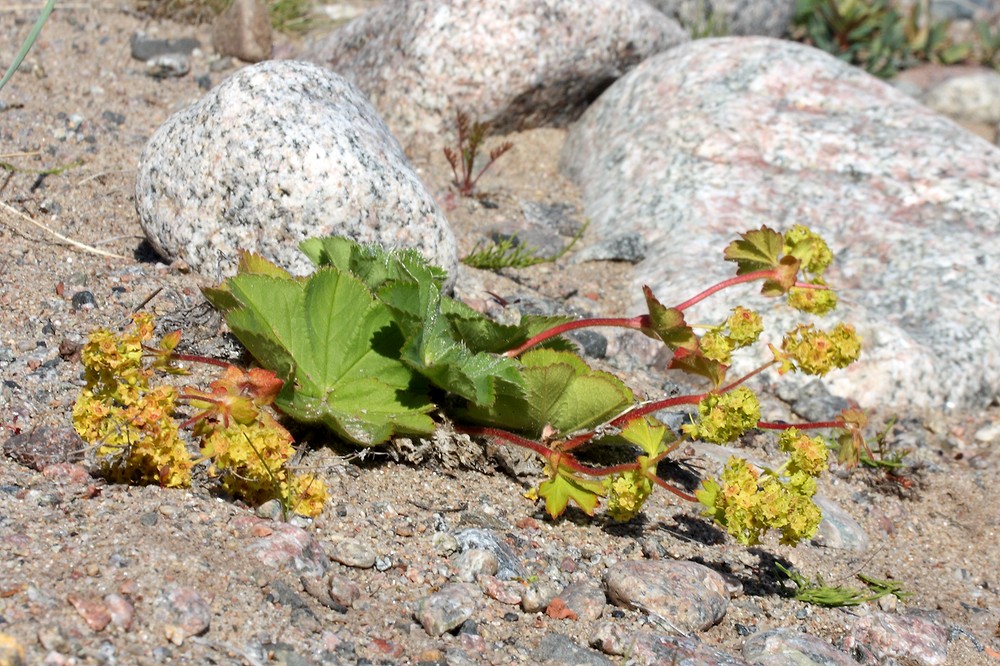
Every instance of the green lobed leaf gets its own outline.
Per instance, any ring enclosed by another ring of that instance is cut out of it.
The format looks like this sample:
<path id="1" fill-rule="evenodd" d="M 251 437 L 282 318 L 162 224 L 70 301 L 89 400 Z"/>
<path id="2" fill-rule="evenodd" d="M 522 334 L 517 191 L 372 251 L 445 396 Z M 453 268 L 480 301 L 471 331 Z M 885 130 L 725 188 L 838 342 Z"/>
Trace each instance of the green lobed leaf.
<path id="1" fill-rule="evenodd" d="M 686 373 L 704 377 L 709 379 L 715 387 L 721 386 L 728 370 L 728 366 L 714 359 L 708 358 L 699 351 L 693 352 L 688 352 L 682 349 L 677 351 L 669 363 L 669 368 L 680 370 Z"/>
<path id="2" fill-rule="evenodd" d="M 565 510 L 571 499 L 588 515 L 593 515 L 601 496 L 605 495 L 605 488 L 602 481 L 586 479 L 563 468 L 558 468 L 552 478 L 539 484 L 538 495 L 545 499 L 547 513 L 554 519 L 560 516 Z"/>
<path id="3" fill-rule="evenodd" d="M 442 269 L 428 264 L 421 254 L 415 250 L 405 249 L 388 251 L 376 245 L 362 245 L 352 240 L 340 237 L 309 238 L 300 244 L 300 248 L 317 267 L 333 266 L 356 277 L 374 293 L 385 283 L 400 280 L 416 282 L 428 280 L 442 286 L 448 274 Z"/>
<path id="4" fill-rule="evenodd" d="M 760 270 L 775 268 L 778 264 L 782 254 L 784 242 L 782 234 L 766 226 L 759 229 L 741 233 L 741 239 L 733 241 L 727 247 L 724 253 L 725 259 L 737 263 L 738 269 L 736 274 L 741 275 Z"/>
<path id="5" fill-rule="evenodd" d="M 397 323 L 408 337 L 401 351 L 401 360 L 440 388 L 469 400 L 478 405 L 488 405 L 494 403 L 497 382 L 504 382 L 516 388 L 523 384 L 516 362 L 508 358 L 482 352 L 473 352 L 462 342 L 454 338 L 451 323 L 442 311 L 443 299 L 438 286 L 428 278 L 418 282 L 397 281 L 385 284 L 378 292 L 380 300 L 393 311 Z"/>
<path id="6" fill-rule="evenodd" d="M 325 424 L 346 439 L 366 447 L 383 442 L 395 433 L 430 434 L 435 425 L 427 414 L 432 408 L 423 382 L 397 358 L 404 341 L 387 308 L 379 304 L 361 281 L 331 266 L 321 269 L 304 281 L 259 274 L 240 274 L 225 283 L 239 307 L 224 312 L 231 329 L 261 365 L 276 372 L 286 383 L 274 404 L 297 420 Z"/>
<path id="7" fill-rule="evenodd" d="M 647 332 L 644 328 L 643 332 L 652 337 L 660 339 L 672 350 L 685 349 L 694 352 L 698 347 L 698 339 L 692 328 L 688 326 L 681 311 L 675 308 L 667 308 L 654 296 L 651 289 L 644 285 L 643 290 L 649 312 L 649 316 L 651 327 Z"/>
<path id="8" fill-rule="evenodd" d="M 592 369 L 575 353 L 545 349 L 537 349 L 525 353 L 519 358 L 525 389 L 514 391 L 501 384 L 498 388 L 497 400 L 490 406 L 470 406 L 464 412 L 465 416 L 475 422 L 499 426 L 538 439 L 547 425 L 564 435 L 581 430 L 589 430 L 617 415 L 634 402 L 633 394 L 621 381 L 609 373 Z"/>
<path id="9" fill-rule="evenodd" d="M 621 432 L 621 437 L 641 448 L 649 458 L 654 458 L 667 450 L 668 446 L 676 440 L 674 433 L 665 425 L 653 417 L 647 417 L 631 420 Z"/>

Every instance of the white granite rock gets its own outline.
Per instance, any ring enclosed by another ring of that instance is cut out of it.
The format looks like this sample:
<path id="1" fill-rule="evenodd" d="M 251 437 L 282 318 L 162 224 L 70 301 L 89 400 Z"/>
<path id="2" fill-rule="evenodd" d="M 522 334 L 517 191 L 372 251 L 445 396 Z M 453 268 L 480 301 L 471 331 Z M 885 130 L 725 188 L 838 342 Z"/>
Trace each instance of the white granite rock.
<path id="1" fill-rule="evenodd" d="M 841 308 L 831 317 L 855 323 L 866 342 L 860 363 L 825 378 L 833 395 L 856 399 L 864 406 L 973 408 L 990 404 L 1000 389 L 1000 150 L 923 107 L 895 89 L 829 55 L 803 45 L 764 38 L 729 38 L 694 41 L 649 59 L 608 89 L 571 130 L 562 155 L 562 166 L 582 187 L 585 213 L 599 233 L 640 231 L 649 243 L 647 258 L 638 268 L 638 281 L 650 284 L 664 303 L 678 304 L 716 280 L 733 275 L 733 265 L 722 260 L 722 248 L 739 233 L 766 224 L 782 230 L 800 222 L 825 235 L 837 258 L 827 277 L 841 294 Z M 691 321 L 722 322 L 734 301 L 768 307 L 750 288 L 734 290 L 730 298 L 715 297 L 691 310 Z M 767 322 L 786 327 L 797 314 L 780 305 L 769 308 Z M 733 369 L 738 371 L 757 364 L 746 360 Z"/>
<path id="2" fill-rule="evenodd" d="M 452 272 L 457 264 L 455 243 L 450 227 L 408 162 L 399 145 L 362 93 L 338 75 L 308 62 L 270 61 L 238 71 L 192 106 L 171 116 L 155 133 L 142 152 L 136 184 L 136 204 L 143 230 L 155 249 L 167 258 L 180 258 L 204 275 L 217 278 L 233 274 L 239 248 L 255 251 L 300 275 L 309 272 L 313 266 L 297 248 L 299 241 L 312 236 L 340 235 L 389 247 L 416 247 L 432 262 Z"/>
<path id="3" fill-rule="evenodd" d="M 1000 73 L 990 69 L 983 70 L 948 79 L 935 86 L 925 94 L 922 100 L 926 105 L 938 112 L 965 121 L 995 125 L 1000 122 Z"/>
<path id="4" fill-rule="evenodd" d="M 703 33 L 707 31 L 718 36 L 727 35 L 740 36 L 759 35 L 763 36 L 780 37 L 786 33 L 795 15 L 796 0 L 647 0 L 651 5 L 668 16 L 676 20 L 690 30 Z"/>
<path id="5" fill-rule="evenodd" d="M 576 118 L 605 87 L 643 59 L 688 39 L 678 24 L 640 0 L 406 0 L 382 4 L 345 27 L 306 47 L 302 58 L 325 65 L 356 83 L 369 97 L 405 147 L 423 138 L 440 145 L 453 142 L 456 111 L 464 111 L 473 120 L 491 123 L 495 134 L 544 126 L 562 126 Z"/>

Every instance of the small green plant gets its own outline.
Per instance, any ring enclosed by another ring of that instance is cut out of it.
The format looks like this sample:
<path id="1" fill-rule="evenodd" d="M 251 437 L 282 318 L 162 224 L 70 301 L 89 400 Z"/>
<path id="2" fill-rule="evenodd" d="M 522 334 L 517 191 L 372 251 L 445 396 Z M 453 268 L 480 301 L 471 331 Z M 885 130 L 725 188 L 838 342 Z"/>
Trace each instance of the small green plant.
<path id="1" fill-rule="evenodd" d="M 709 6 L 702 0 L 700 0 L 690 11 L 681 16 L 676 17 L 681 25 L 689 34 L 692 39 L 699 39 L 729 36 L 730 30 L 727 18 L 724 14 Z"/>
<path id="2" fill-rule="evenodd" d="M 794 584 L 795 590 L 784 589 L 795 599 L 810 604 L 826 607 L 839 607 L 854 606 L 877 600 L 890 594 L 895 596 L 903 602 L 912 594 L 905 591 L 900 581 L 882 580 L 863 574 L 857 574 L 857 578 L 867 586 L 865 590 L 840 586 L 827 586 L 819 576 L 815 581 L 810 581 L 796 571 L 787 569 L 780 564 L 776 564 L 779 573 L 788 581 Z"/>
<path id="3" fill-rule="evenodd" d="M 232 0 L 137 0 L 137 10 L 156 18 L 168 18 L 175 21 L 198 24 L 210 22 L 223 12 L 232 4 Z M 267 0 L 266 5 L 271 25 L 276 30 L 288 33 L 301 32 L 310 28 L 315 22 L 312 13 L 314 3 L 310 0 Z"/>
<path id="4" fill-rule="evenodd" d="M 97 446 L 96 453 L 107 477 L 118 482 L 181 487 L 189 486 L 193 467 L 203 461 L 211 462 L 210 474 L 221 474 L 224 489 L 255 504 L 277 497 L 286 508 L 305 515 L 318 515 L 327 497 L 324 483 L 312 476 L 297 476 L 286 466 L 294 453 L 291 435 L 266 411 L 283 383 L 272 372 L 261 369 L 245 371 L 224 363 L 173 352 L 180 339 L 179 330 L 164 337 L 156 347 L 148 345 L 153 333 L 153 317 L 144 313 L 135 315 L 131 329 L 119 335 L 105 329 L 94 330 L 82 351 L 86 383 L 73 408 L 74 427 L 82 439 Z M 151 383 L 158 373 L 177 374 L 183 372 L 172 363 L 177 360 L 206 362 L 225 368 L 221 377 L 211 383 L 208 390 Z M 180 431 L 188 426 L 201 446 L 197 456 L 190 453 Z M 182 404 L 197 412 L 181 424 L 176 416 Z"/>
<path id="5" fill-rule="evenodd" d="M 1000 26 L 993 27 L 988 21 L 979 20 L 974 23 L 974 28 L 976 39 L 974 46 L 974 60 L 981 63 L 994 67 L 1000 65 L 998 61 L 998 55 L 1000 55 Z"/>
<path id="6" fill-rule="evenodd" d="M 483 247 L 478 243 L 468 255 L 462 259 L 463 263 L 475 268 L 496 271 L 506 268 L 524 268 L 544 263 L 554 263 L 570 252 L 586 231 L 588 224 L 583 224 L 567 245 L 555 254 L 546 256 L 540 254 L 536 248 L 520 243 L 516 236 L 506 237 Z"/>
<path id="7" fill-rule="evenodd" d="M 28 35 L 3 76 L 0 80 L 0 90 L 2 90 L 19 67 L 37 39 L 44 25 L 48 19 L 56 4 L 56 0 L 47 0 L 39 16 Z"/>
<path id="8" fill-rule="evenodd" d="M 973 54 L 972 45 L 952 42 L 948 36 L 949 23 L 945 21 L 931 22 L 919 3 L 915 3 L 906 16 L 901 15 L 888 0 L 798 0 L 794 22 L 793 37 L 830 53 L 879 77 L 888 78 L 901 69 L 922 61 L 949 64 L 966 60 Z"/>
<path id="9" fill-rule="evenodd" d="M 784 543 L 796 543 L 814 534 L 820 514 L 811 500 L 817 475 L 826 467 L 826 443 L 801 433 L 812 428 L 838 429 L 855 446 L 864 445 L 857 416 L 794 426 L 761 421 L 758 400 L 744 383 L 767 367 L 819 375 L 851 363 L 861 351 L 854 329 L 839 323 L 827 332 L 803 325 L 789 332 L 769 363 L 742 377 L 726 382 L 730 354 L 755 342 L 763 326 L 759 314 L 737 306 L 727 320 L 700 336 L 685 321 L 686 310 L 726 288 L 759 281 L 766 296 L 786 296 L 791 305 L 810 312 L 827 312 L 836 300 L 821 276 L 832 256 L 824 241 L 801 226 L 782 234 L 766 227 L 744 234 L 726 248 L 725 257 L 736 264 L 738 274 L 671 308 L 660 303 L 648 288 L 644 290 L 648 313 L 627 318 L 574 319 L 526 316 L 516 325 L 499 325 L 442 293 L 445 274 L 411 251 L 390 252 L 339 238 L 310 239 L 300 246 L 318 268 L 310 277 L 296 277 L 258 257 L 244 255 L 236 276 L 204 292 L 257 361 L 285 381 L 274 402 L 282 412 L 298 420 L 325 424 L 347 441 L 366 447 L 378 444 L 397 434 L 429 435 L 437 425 L 432 411 L 459 423 L 459 430 L 528 449 L 545 460 L 546 478 L 529 496 L 542 500 L 553 519 L 563 513 L 572 501 L 590 515 L 605 498 L 610 517 L 625 521 L 638 513 L 655 485 L 706 507 L 706 513 L 743 543 L 756 543 L 767 529 L 780 530 Z M 629 328 L 663 342 L 674 356 L 670 367 L 707 378 L 714 387 L 705 392 L 642 402 L 615 375 L 591 368 L 560 336 L 572 330 L 600 326 Z M 657 475 L 657 467 L 688 438 L 728 442 L 753 428 L 776 429 L 789 460 L 775 470 L 758 471 L 732 459 L 719 481 L 708 479 L 697 497 L 670 485 Z M 614 447 L 633 459 L 621 464 L 596 468 L 580 461 L 574 452 L 591 445 Z M 695 405 L 699 415 L 678 432 L 654 418 L 656 411 Z"/>
<path id="10" fill-rule="evenodd" d="M 476 172 L 475 165 L 477 156 L 489 129 L 489 123 L 473 122 L 470 126 L 470 119 L 464 112 L 458 111 L 456 115 L 457 133 L 457 145 L 455 149 L 444 147 L 443 152 L 453 171 L 453 183 L 460 195 L 467 197 L 472 197 L 479 179 L 501 156 L 513 148 L 513 144 L 507 140 L 490 151 L 487 162 Z"/>

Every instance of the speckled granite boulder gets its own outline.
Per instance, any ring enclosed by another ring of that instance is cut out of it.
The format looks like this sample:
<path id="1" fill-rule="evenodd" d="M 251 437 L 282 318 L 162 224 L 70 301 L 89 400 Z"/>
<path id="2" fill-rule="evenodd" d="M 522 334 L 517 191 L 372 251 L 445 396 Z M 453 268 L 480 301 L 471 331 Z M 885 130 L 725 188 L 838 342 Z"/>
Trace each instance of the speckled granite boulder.
<path id="1" fill-rule="evenodd" d="M 688 39 L 677 23 L 638 0 L 406 0 L 382 4 L 343 28 L 306 47 L 302 58 L 326 65 L 356 83 L 367 94 L 405 146 L 424 138 L 441 145 L 453 139 L 456 110 L 467 112 L 473 120 L 490 122 L 495 133 L 545 126 L 562 126 L 577 117 L 606 86 L 642 60 Z"/>
<path id="2" fill-rule="evenodd" d="M 600 234 L 640 231 L 649 243 L 646 259 L 638 267 L 637 282 L 650 284 L 664 302 L 679 303 L 712 282 L 734 274 L 732 265 L 722 260 L 722 248 L 740 232 L 766 224 L 782 230 L 801 222 L 824 234 L 837 256 L 827 278 L 841 293 L 839 316 L 855 324 L 866 341 L 861 362 L 825 378 L 833 395 L 857 399 L 863 406 L 972 408 L 989 404 L 1000 391 L 1000 236 L 1000 150 L 914 102 L 904 94 L 825 53 L 794 43 L 756 37 L 694 41 L 649 59 L 610 87 L 571 130 L 562 155 L 563 169 L 582 186 L 585 213 Z M 741 302 L 768 308 L 769 324 L 786 327 L 799 315 L 767 303 L 748 290 L 732 292 Z M 723 321 L 733 301 L 716 297 L 691 310 L 694 322 Z M 757 362 L 737 363 L 737 372 Z"/>
<path id="3" fill-rule="evenodd" d="M 447 222 L 402 153 L 402 149 L 360 91 L 339 76 L 308 62 L 270 61 L 240 70 L 191 107 L 171 116 L 150 139 L 141 156 L 136 186 L 136 204 L 143 230 L 155 249 L 168 258 L 181 258 L 198 271 L 214 278 L 233 274 L 239 248 L 255 251 L 300 275 L 313 267 L 296 246 L 307 237 L 338 234 L 364 242 L 416 248 L 433 262 L 451 271 L 457 266 L 455 241 Z"/>
<path id="4" fill-rule="evenodd" d="M 629 560 L 616 563 L 607 569 L 604 578 L 608 599 L 617 606 L 642 610 L 668 619 L 674 628 L 681 632 L 702 631 L 718 623 L 725 614 L 729 603 L 728 585 L 722 575 L 712 569 L 695 562 L 667 560 Z"/>
<path id="5" fill-rule="evenodd" d="M 742 653 L 745 658 L 756 666 L 790 666 L 794 665 L 853 666 L 857 664 L 851 657 L 820 638 L 793 629 L 779 628 L 756 634 L 747 639 L 742 648 Z"/>
<path id="6" fill-rule="evenodd" d="M 713 34 L 720 35 L 748 36 L 753 35 L 780 37 L 785 34 L 794 17 L 796 0 L 647 0 L 651 5 L 691 30 L 702 32 L 716 30 Z"/>

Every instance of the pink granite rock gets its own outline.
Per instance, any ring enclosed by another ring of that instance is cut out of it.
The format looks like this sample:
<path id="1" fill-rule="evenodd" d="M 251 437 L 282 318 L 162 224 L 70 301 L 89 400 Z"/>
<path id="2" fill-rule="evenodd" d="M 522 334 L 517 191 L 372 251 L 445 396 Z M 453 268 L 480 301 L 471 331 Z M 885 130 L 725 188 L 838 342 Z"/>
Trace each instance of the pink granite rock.
<path id="1" fill-rule="evenodd" d="M 728 38 L 694 41 L 649 59 L 609 88 L 570 131 L 561 165 L 582 187 L 585 211 L 597 233 L 639 231 L 649 243 L 646 259 L 638 267 L 637 286 L 648 282 L 664 303 L 679 303 L 714 281 L 733 274 L 732 265 L 722 261 L 722 248 L 740 232 L 767 224 L 779 229 L 805 223 L 825 236 L 837 256 L 827 278 L 841 293 L 840 317 L 856 325 L 865 341 L 861 362 L 826 378 L 832 394 L 856 399 L 864 406 L 969 408 L 988 405 L 1000 391 L 1000 258 L 1000 150 L 866 73 L 820 51 L 799 44 L 763 38 Z M 778 336 L 801 316 L 745 290 L 733 293 L 738 303 L 765 308 Z M 734 300 L 716 297 L 691 312 L 694 322 L 723 321 Z M 755 366 L 767 354 L 737 363 L 736 371 Z"/>
<path id="2" fill-rule="evenodd" d="M 687 40 L 687 36 L 677 23 L 638 0 L 412 0 L 384 4 L 304 49 L 303 58 L 325 65 L 354 82 L 366 93 L 405 147 L 421 137 L 443 145 L 454 133 L 455 113 L 461 109 L 474 120 L 489 122 L 497 133 L 543 126 L 562 126 L 577 117 L 600 91 L 644 58 Z"/>

